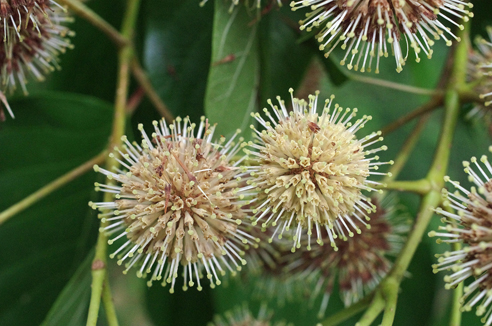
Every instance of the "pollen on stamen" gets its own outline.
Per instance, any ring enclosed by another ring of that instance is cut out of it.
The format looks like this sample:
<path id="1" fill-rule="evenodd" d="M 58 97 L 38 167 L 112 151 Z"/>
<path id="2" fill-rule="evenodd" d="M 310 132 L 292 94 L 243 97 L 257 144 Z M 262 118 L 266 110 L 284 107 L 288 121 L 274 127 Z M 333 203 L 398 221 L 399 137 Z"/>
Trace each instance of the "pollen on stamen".
<path id="1" fill-rule="evenodd" d="M 340 43 L 345 53 L 340 63 L 350 69 L 358 70 L 362 72 L 371 71 L 375 60 L 375 73 L 379 72 L 380 57 L 387 57 L 390 52 L 394 57 L 397 72 L 401 72 L 410 51 L 414 53 L 415 59 L 419 63 L 421 53 L 425 54 L 429 59 L 432 55 L 433 39 L 442 39 L 450 46 L 452 39 L 459 41 L 458 37 L 443 22 L 450 24 L 462 29 L 461 20 L 466 21 L 474 15 L 469 11 L 473 6 L 468 1 L 455 0 L 430 1 L 426 0 L 299 0 L 290 2 L 291 10 L 307 9 L 306 19 L 299 21 L 300 29 L 308 32 L 321 26 L 315 37 L 320 44 L 320 50 L 326 51 L 325 55 L 327 58 Z M 403 39 L 402 43 L 407 45 L 407 49 L 402 48 L 399 42 Z"/>
<path id="2" fill-rule="evenodd" d="M 122 243 L 109 257 L 118 257 L 118 263 L 125 266 L 125 274 L 132 268 L 136 268 L 138 277 L 147 278 L 149 287 L 155 281 L 160 281 L 163 286 L 170 284 L 170 293 L 174 292 L 176 279 L 180 273 L 184 278 L 184 290 L 196 284 L 199 291 L 203 288 L 199 280 L 205 275 L 213 288 L 221 283 L 220 277 L 228 271 L 234 274 L 244 263 L 242 247 L 256 243 L 256 239 L 243 230 L 251 225 L 246 221 L 246 214 L 241 209 L 242 204 L 236 191 L 241 184 L 236 177 L 242 173 L 231 159 L 241 150 L 234 140 L 237 133 L 225 144 L 218 146 L 212 141 L 215 127 L 209 125 L 208 120 L 203 119 L 198 127 L 186 118 L 175 121 L 169 125 L 163 120 L 153 124 L 154 131 L 150 138 L 143 126 L 138 126 L 143 138 L 141 144 L 130 143 L 126 137 L 122 138 L 124 149 L 115 149 L 114 158 L 121 157 L 122 167 L 127 166 L 130 174 L 120 170 L 117 174 L 95 166 L 95 170 L 115 180 L 119 185 L 96 184 L 100 191 L 120 196 L 115 201 L 90 203 L 91 207 L 100 211 L 107 224 L 101 231 L 108 235 L 110 244 Z"/>
<path id="3" fill-rule="evenodd" d="M 475 40 L 476 49 L 471 50 L 469 53 L 469 58 L 467 68 L 467 81 L 474 86 L 474 90 L 478 96 L 479 100 L 475 101 L 472 110 L 467 114 L 467 118 L 472 118 L 478 120 L 484 121 L 489 124 L 492 122 L 492 116 L 490 113 L 490 107 L 492 103 L 492 25 L 487 28 L 487 32 L 488 40 L 479 35 Z"/>
<path id="4" fill-rule="evenodd" d="M 448 211 L 441 208 L 436 208 L 435 212 L 443 217 L 442 221 L 446 226 L 439 226 L 437 230 L 429 232 L 429 237 L 438 237 L 437 242 L 450 244 L 455 243 L 463 243 L 462 249 L 446 252 L 438 256 L 438 263 L 432 266 L 434 274 L 441 271 L 450 271 L 444 278 L 446 290 L 454 288 L 460 283 L 471 278 L 472 282 L 464 288 L 464 292 L 460 300 L 463 312 L 476 308 L 477 316 L 484 316 L 483 321 L 486 326 L 492 325 L 492 266 L 490 262 L 492 258 L 492 227 L 490 223 L 492 216 L 490 208 L 492 204 L 492 168 L 486 156 L 482 156 L 479 160 L 473 156 L 470 161 L 464 161 L 465 172 L 476 187 L 472 187 L 468 190 L 448 177 L 444 179 L 458 190 L 456 192 L 444 191 L 446 206 L 452 209 Z"/>
<path id="5" fill-rule="evenodd" d="M 387 146 L 373 147 L 380 139 L 380 133 L 374 132 L 358 140 L 355 135 L 371 119 L 368 115 L 356 120 L 356 109 L 346 111 L 333 103 L 333 98 L 325 102 L 322 114 L 317 113 L 318 95 L 310 95 L 308 101 L 295 98 L 291 95 L 293 110 L 288 112 L 284 102 L 278 98 L 279 107 L 270 102 L 271 109 L 277 118 L 275 126 L 267 125 L 261 116 L 255 117 L 266 133 L 256 131 L 254 145 L 249 145 L 248 155 L 257 161 L 250 169 L 252 173 L 248 178 L 250 186 L 239 188 L 239 194 L 256 190 L 259 192 L 252 207 L 253 223 L 259 223 L 264 227 L 275 226 L 274 236 L 282 237 L 285 231 L 292 235 L 292 251 L 298 249 L 302 243 L 301 238 L 317 238 L 321 228 L 326 230 L 330 236 L 330 243 L 334 247 L 336 238 L 346 239 L 358 231 L 350 217 L 354 213 L 359 214 L 361 219 L 376 208 L 362 192 L 377 190 L 373 187 L 380 184 L 369 179 L 372 175 L 386 174 L 373 170 L 377 155 L 372 155 L 386 149 Z M 308 241 L 307 247 L 315 243 Z M 388 164 L 390 162 L 382 162 L 378 165 Z M 271 215 L 266 219 L 269 210 Z"/>
<path id="6" fill-rule="evenodd" d="M 72 46 L 68 37 L 74 35 L 65 24 L 72 22 L 73 18 L 67 14 L 66 10 L 54 1 L 34 0 L 15 1 L 11 0 L 3 0 L 0 5 L 0 38 L 3 43 L 0 49 L 1 82 L 0 91 L 0 99 L 10 116 L 15 118 L 4 94 L 10 94 L 19 87 L 27 96 L 27 89 L 26 85 L 30 79 L 38 81 L 44 81 L 46 75 L 55 70 L 60 69 L 59 56 Z M 0 121 L 5 119 L 3 109 L 0 107 Z"/>

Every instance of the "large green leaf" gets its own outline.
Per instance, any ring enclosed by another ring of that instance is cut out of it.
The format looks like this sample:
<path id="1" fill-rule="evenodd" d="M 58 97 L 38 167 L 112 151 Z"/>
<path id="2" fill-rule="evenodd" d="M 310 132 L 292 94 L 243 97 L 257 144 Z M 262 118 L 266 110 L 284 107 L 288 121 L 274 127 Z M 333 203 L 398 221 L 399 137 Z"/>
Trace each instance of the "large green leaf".
<path id="1" fill-rule="evenodd" d="M 142 2 L 142 17 L 145 17 L 144 25 L 143 56 L 144 65 L 157 92 L 175 116 L 179 115 L 184 116 L 189 115 L 193 121 L 197 121 L 203 113 L 203 101 L 210 60 L 212 16 L 213 18 L 212 6 L 198 7 L 199 0 L 147 0 Z"/>
<path id="2" fill-rule="evenodd" d="M 86 324 L 87 316 L 87 312 L 89 305 L 91 286 L 91 265 L 94 255 L 94 251 L 90 251 L 86 258 L 81 264 L 77 270 L 58 297 L 49 312 L 46 318 L 41 326 L 64 326 L 68 325 L 73 326 L 82 326 Z"/>
<path id="3" fill-rule="evenodd" d="M 292 87 L 294 88 L 298 87 L 313 56 L 313 48 L 308 43 L 296 44 L 299 34 L 286 22 L 287 18 L 285 14 L 289 8 L 284 7 L 280 11 L 274 10 L 261 18 L 259 35 L 261 62 L 260 87 L 261 94 L 260 101 L 261 106 L 266 106 L 266 99 L 274 99 L 277 95 L 287 99 L 289 96 L 288 90 Z"/>
<path id="4" fill-rule="evenodd" d="M 0 325 L 38 325 L 43 320 L 51 305 L 86 255 L 97 234 L 97 220 L 87 207 L 87 202 L 93 199 L 94 172 L 90 172 L 56 191 L 0 226 L 0 273 Z M 1 126 L 0 135 L 0 195 L 0 210 L 5 209 L 59 176 L 86 161 L 101 151 L 106 145 L 111 128 L 112 106 L 93 98 L 72 94 L 50 93 L 12 100 L 10 103 L 16 115 L 16 120 L 9 119 Z"/>
<path id="5" fill-rule="evenodd" d="M 249 135 L 250 113 L 254 111 L 256 105 L 259 76 L 259 57 L 257 36 L 258 24 L 254 23 L 255 16 L 251 16 L 244 7 L 238 6 L 231 12 L 229 11 L 230 5 L 221 0 L 215 0 L 215 7 L 212 46 L 212 58 L 205 101 L 205 112 L 212 123 L 218 123 L 217 131 L 218 135 L 231 136 L 237 128 L 242 129 L 245 135 Z"/>

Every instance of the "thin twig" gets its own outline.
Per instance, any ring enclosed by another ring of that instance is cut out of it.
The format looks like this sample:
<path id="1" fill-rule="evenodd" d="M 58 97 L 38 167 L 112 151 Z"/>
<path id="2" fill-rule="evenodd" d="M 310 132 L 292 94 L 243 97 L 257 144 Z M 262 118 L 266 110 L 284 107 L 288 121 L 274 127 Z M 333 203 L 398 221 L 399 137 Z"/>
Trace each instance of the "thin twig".
<path id="1" fill-rule="evenodd" d="M 430 182 L 426 179 L 420 179 L 422 180 L 410 181 L 391 181 L 384 185 L 381 189 L 390 190 L 404 191 L 408 192 L 412 192 L 423 195 L 429 192 L 432 187 Z"/>
<path id="2" fill-rule="evenodd" d="M 358 322 L 354 325 L 357 326 L 367 326 L 371 325 L 373 321 L 374 321 L 384 308 L 385 306 L 385 301 L 380 292 L 376 291 L 369 307 L 365 312 Z"/>
<path id="3" fill-rule="evenodd" d="M 438 89 L 427 89 L 398 83 L 381 79 L 364 76 L 348 72 L 345 72 L 345 74 L 349 79 L 360 82 L 370 84 L 376 85 L 405 92 L 421 95 L 427 95 L 436 96 L 441 95 L 442 97 L 443 92 Z"/>
<path id="4" fill-rule="evenodd" d="M 383 135 L 386 135 L 392 132 L 414 119 L 439 107 L 443 104 L 443 95 L 439 95 L 433 97 L 427 102 L 418 108 L 402 117 L 393 122 L 381 130 Z"/>
<path id="5" fill-rule="evenodd" d="M 394 163 L 388 171 L 390 174 L 383 179 L 380 183 L 388 183 L 394 181 L 397 177 L 407 162 L 409 158 L 411 153 L 416 145 L 425 126 L 430 116 L 429 114 L 426 114 L 420 118 L 411 133 L 406 140 L 394 161 Z"/>
<path id="6" fill-rule="evenodd" d="M 129 84 L 130 74 L 130 64 L 133 57 L 133 50 L 130 44 L 119 49 L 119 57 L 118 72 L 113 129 L 109 148 L 113 148 L 121 143 L 121 137 L 124 133 L 126 120 L 126 110 Z M 87 326 L 96 326 L 97 322 L 103 288 L 106 277 L 107 245 L 107 237 L 104 232 L 100 232 L 97 240 L 96 251 L 92 266 L 92 289 L 87 322 Z M 140 4 L 140 0 L 128 0 L 127 7 L 123 21 L 121 34 L 126 38 L 130 39 L 132 36 L 137 17 Z M 120 165 L 115 157 L 108 157 L 106 164 L 109 171 Z M 104 201 L 113 201 L 111 192 L 104 195 Z M 101 220 L 101 227 L 103 230 L 109 222 Z M 112 305 L 112 300 L 107 300 L 106 305 Z M 108 184 L 111 184 L 112 180 L 107 180 Z"/>
<path id="7" fill-rule="evenodd" d="M 351 305 L 351 306 L 346 308 L 327 318 L 321 323 L 318 325 L 327 326 L 333 326 L 337 325 L 351 317 L 367 308 L 371 302 L 373 297 L 373 292 L 356 303 Z"/>
<path id="8" fill-rule="evenodd" d="M 440 83 L 446 80 L 444 99 L 445 112 L 441 132 L 434 159 L 425 180 L 429 186 L 422 200 L 414 226 L 407 239 L 390 272 L 377 288 L 373 301 L 357 325 L 362 326 L 369 326 L 384 308 L 383 325 L 389 325 L 393 323 L 397 301 L 397 295 L 400 284 L 421 240 L 434 213 L 431 208 L 437 206 L 441 201 L 441 190 L 444 185 L 444 176 L 448 168 L 451 146 L 459 114 L 460 104 L 459 91 L 466 79 L 466 71 L 469 43 L 463 41 L 455 47 L 448 60 L 452 64 L 452 68 L 445 71 L 443 75 L 450 73 L 449 77 L 441 78 Z M 466 23 L 466 28 L 458 33 L 465 39 L 471 24 Z M 411 183 L 406 183 L 407 188 Z M 392 184 L 397 185 L 398 181 Z M 424 181 L 420 180 L 416 183 Z"/>
<path id="9" fill-rule="evenodd" d="M 103 162 L 106 156 L 106 150 L 85 163 L 70 171 L 26 197 L 17 203 L 11 206 L 1 213 L 0 214 L 0 225 L 13 216 L 19 213 L 32 205 L 59 188 L 87 172 L 92 168 L 94 164 L 99 164 Z"/>
<path id="10" fill-rule="evenodd" d="M 62 4 L 66 5 L 69 9 L 82 18 L 86 20 L 105 34 L 119 47 L 123 47 L 129 44 L 129 40 L 123 36 L 112 26 L 88 7 L 81 2 L 77 0 L 59 0 Z"/>
<path id="11" fill-rule="evenodd" d="M 392 326 L 394 321 L 396 310 L 397 302 L 399 287 L 399 282 L 391 277 L 386 279 L 382 285 L 381 290 L 383 293 L 386 302 L 382 321 L 380 326 Z"/>
<path id="12" fill-rule="evenodd" d="M 135 78 L 138 82 L 147 95 L 149 99 L 160 114 L 169 122 L 173 121 L 174 119 L 173 115 L 165 104 L 156 92 L 150 81 L 147 76 L 147 75 L 136 58 L 134 58 L 131 65 L 133 74 Z"/>
<path id="13" fill-rule="evenodd" d="M 119 325 L 116 313 L 112 296 L 111 291 L 108 274 L 106 273 L 105 281 L 103 287 L 102 299 L 107 321 L 109 326 L 119 326 Z"/>

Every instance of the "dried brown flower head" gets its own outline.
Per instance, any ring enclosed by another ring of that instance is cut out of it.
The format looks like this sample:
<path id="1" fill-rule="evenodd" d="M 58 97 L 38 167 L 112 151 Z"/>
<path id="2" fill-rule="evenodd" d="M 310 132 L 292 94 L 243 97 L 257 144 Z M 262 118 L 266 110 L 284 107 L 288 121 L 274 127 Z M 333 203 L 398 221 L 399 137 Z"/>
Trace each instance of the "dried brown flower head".
<path id="1" fill-rule="evenodd" d="M 309 289 L 311 300 L 323 296 L 319 312 L 319 318 L 324 316 L 326 309 L 336 281 L 338 282 L 340 295 L 344 304 L 348 306 L 358 301 L 375 288 L 388 272 L 392 265 L 388 257 L 397 255 L 404 242 L 404 236 L 409 228 L 406 218 L 395 214 L 395 201 L 393 196 L 388 196 L 380 203 L 374 198 L 373 202 L 377 207 L 376 211 L 369 215 L 368 229 L 346 241 L 336 240 L 338 252 L 328 247 L 317 247 L 310 251 L 301 250 L 289 257 L 290 263 L 285 269 L 286 273 L 293 274 L 293 278 L 313 285 L 313 289 Z M 360 227 L 362 227 L 361 223 L 357 221 Z"/>

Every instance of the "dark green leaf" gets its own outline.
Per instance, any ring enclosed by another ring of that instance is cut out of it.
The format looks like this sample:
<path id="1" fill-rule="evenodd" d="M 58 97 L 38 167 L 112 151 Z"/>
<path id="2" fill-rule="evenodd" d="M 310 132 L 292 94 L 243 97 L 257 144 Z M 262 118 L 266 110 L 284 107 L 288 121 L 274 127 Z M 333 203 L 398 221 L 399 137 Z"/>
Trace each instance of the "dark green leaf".
<path id="1" fill-rule="evenodd" d="M 55 71 L 48 76 L 47 83 L 30 83 L 27 88 L 32 93 L 37 89 L 55 89 L 59 91 L 80 93 L 97 97 L 109 101 L 113 101 L 116 87 L 117 48 L 106 36 L 84 19 L 75 16 L 75 22 L 68 25 L 75 33 L 74 37 L 70 38 L 74 48 L 61 55 L 60 60 L 61 71 Z M 113 1 L 89 1 L 85 4 L 119 30 L 120 23 L 124 8 L 125 0 L 117 0 Z"/>
<path id="2" fill-rule="evenodd" d="M 92 197 L 95 172 L 90 172 L 58 190 L 0 226 L 0 262 L 0 325 L 38 325 L 45 317 L 51 305 L 86 255 L 97 234 L 97 220 L 87 207 L 87 201 L 97 199 Z M 16 120 L 8 119 L 0 128 L 0 147 L 5 155 L 0 155 L 0 193 L 5 195 L 0 196 L 0 210 L 4 209 L 97 154 L 106 146 L 111 127 L 112 110 L 110 105 L 93 98 L 72 94 L 50 93 L 12 100 L 11 105 L 16 115 Z"/>
<path id="3" fill-rule="evenodd" d="M 73 326 L 82 326 L 86 324 L 91 288 L 91 265 L 94 255 L 94 251 L 90 251 L 86 258 L 81 264 L 77 270 L 58 297 L 41 326 L 64 326 L 68 325 Z"/>
<path id="4" fill-rule="evenodd" d="M 157 92 L 165 102 L 174 115 L 189 116 L 194 121 L 199 121 L 199 117 L 203 114 L 203 101 L 210 60 L 213 7 L 210 3 L 200 8 L 198 0 L 147 0 L 142 3 L 142 12 L 145 17 L 145 31 L 143 61 L 152 82 Z"/>
<path id="5" fill-rule="evenodd" d="M 208 285 L 204 287 L 202 291 L 197 291 L 195 287 L 183 292 L 179 287 L 174 294 L 169 294 L 169 287 L 163 287 L 157 283 L 148 290 L 146 294 L 147 308 L 152 319 L 156 326 L 177 326 L 200 325 L 206 325 L 207 322 L 211 321 L 214 314 L 213 301 L 211 294 L 212 291 Z M 182 278 L 176 281 L 183 282 Z"/>
<path id="6" fill-rule="evenodd" d="M 242 129 L 245 135 L 250 135 L 249 125 L 251 120 L 250 113 L 255 110 L 259 77 L 259 57 L 257 37 L 258 24 L 252 23 L 254 16 L 250 16 L 248 11 L 243 6 L 238 6 L 231 12 L 229 11 L 230 5 L 221 0 L 215 0 L 215 8 L 212 47 L 212 61 L 208 81 L 205 102 L 205 113 L 212 123 L 218 123 L 216 131 L 218 135 L 231 136 L 237 128 Z"/>
<path id="7" fill-rule="evenodd" d="M 273 99 L 277 96 L 284 98 L 289 98 L 288 88 L 297 88 L 305 74 L 308 66 L 313 56 L 313 49 L 306 43 L 296 44 L 296 40 L 299 36 L 298 32 L 291 27 L 286 21 L 284 10 L 280 11 L 275 10 L 263 17 L 260 22 L 260 31 L 259 36 L 261 55 L 261 73 L 260 77 L 261 93 L 260 105 L 266 106 L 266 99 Z"/>

